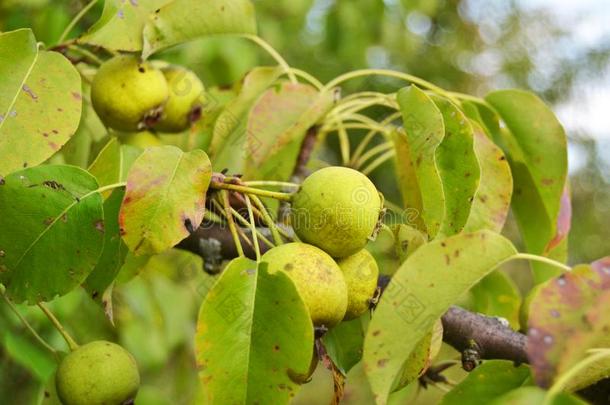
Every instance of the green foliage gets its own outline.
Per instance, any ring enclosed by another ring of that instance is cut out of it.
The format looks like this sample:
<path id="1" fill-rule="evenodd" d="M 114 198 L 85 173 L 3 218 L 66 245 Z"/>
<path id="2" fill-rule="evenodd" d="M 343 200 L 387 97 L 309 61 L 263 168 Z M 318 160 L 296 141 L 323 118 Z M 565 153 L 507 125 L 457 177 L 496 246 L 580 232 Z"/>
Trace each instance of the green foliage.
<path id="1" fill-rule="evenodd" d="M 206 154 L 199 150 L 186 153 L 175 147 L 165 146 L 163 147 L 147 149 L 134 163 L 129 172 L 125 194 L 119 215 L 120 230 L 123 239 L 131 251 L 138 255 L 159 253 L 171 247 L 188 235 L 189 227 L 202 223 L 205 200 L 205 196 L 211 177 L 211 164 Z"/>
<path id="2" fill-rule="evenodd" d="M 294 396 L 298 385 L 307 379 L 313 344 L 313 329 L 306 306 L 288 276 L 280 271 L 272 275 L 267 272 L 266 265 L 259 265 L 247 259 L 235 259 L 228 266 L 219 280 L 209 293 L 201 308 L 197 326 L 197 359 L 206 396 L 209 401 L 224 403 L 284 403 Z"/>
<path id="3" fill-rule="evenodd" d="M 80 86 L 80 78 L 76 70 L 67 60 L 57 53 L 39 50 L 34 36 L 30 30 L 23 29 L 0 34 L 0 60 L 12 62 L 0 65 L 0 75 L 5 78 L 0 85 L 0 175 L 6 175 L 18 169 L 40 164 L 57 152 L 68 140 L 77 128 L 81 113 L 82 97 Z"/>
<path id="4" fill-rule="evenodd" d="M 528 366 L 496 360 L 486 361 L 449 391 L 441 403 L 516 403 L 579 404 L 573 393 L 608 376 L 608 258 L 565 272 L 572 207 L 568 182 L 566 133 L 542 98 L 524 90 L 500 90 L 479 98 L 452 90 L 486 90 L 490 83 L 464 67 L 463 53 L 488 49 L 490 40 L 469 20 L 472 10 L 458 2 L 418 1 L 414 2 L 336 1 L 321 10 L 317 1 L 258 1 L 256 19 L 252 1 L 145 0 L 92 2 L 79 13 L 66 3 L 54 8 L 54 0 L 31 0 L 22 7 L 47 7 L 61 24 L 58 29 L 26 18 L 11 3 L 1 4 L 0 30 L 0 250 L 0 381 L 13 379 L 17 363 L 43 386 L 39 403 L 58 403 L 52 384 L 61 336 L 78 357 L 73 341 L 117 340 L 133 354 L 143 372 L 143 386 L 136 403 L 282 403 L 316 401 L 307 396 L 319 377 L 334 388 L 334 402 L 392 404 L 421 400 L 420 387 L 448 387 L 444 371 L 456 356 L 443 345 L 442 315 L 455 304 L 505 320 L 528 335 Z M 344 319 L 349 287 L 364 273 L 361 265 L 338 259 L 360 251 L 391 281 L 371 277 L 357 295 L 358 307 Z M 493 271 L 513 259 L 529 259 L 538 290 L 525 305 L 520 296 L 528 287 L 515 271 Z M 96 377 L 78 370 L 60 378 L 62 387 L 92 387 Z M 255 44 L 268 54 L 277 66 L 258 66 Z M 130 62 L 105 77 L 100 76 L 113 60 Z M 410 74 L 388 69 L 389 65 L 430 78 L 450 91 Z M 161 72 L 189 72 L 179 82 Z M 179 113 L 169 94 L 184 97 Z M 34 381 L 17 400 L 32 398 Z M 150 118 L 173 121 L 155 128 Z M 164 88 L 149 94 L 138 91 L 156 85 Z M 519 308 L 530 320 L 520 325 Z M 9 395 L 0 383 L 0 402 Z M 3 25 L 31 27 L 5 31 Z M 278 52 L 261 38 L 266 37 L 283 52 Z M 521 235 L 514 231 L 511 209 Z M 194 108 L 200 120 L 190 119 Z"/>

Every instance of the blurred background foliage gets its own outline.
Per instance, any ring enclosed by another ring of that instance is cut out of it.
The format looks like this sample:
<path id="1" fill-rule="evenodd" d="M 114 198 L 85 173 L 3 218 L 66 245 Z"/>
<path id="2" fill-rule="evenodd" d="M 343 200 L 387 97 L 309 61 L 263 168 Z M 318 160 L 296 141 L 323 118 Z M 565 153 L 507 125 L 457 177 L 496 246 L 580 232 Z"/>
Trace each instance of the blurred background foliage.
<path id="1" fill-rule="evenodd" d="M 609 253 L 610 229 L 607 225 L 610 207 L 610 125 L 598 125 L 597 131 L 590 128 L 579 108 L 590 93 L 584 90 L 609 85 L 610 36 L 587 24 L 594 11 L 558 18 L 553 2 L 500 0 L 255 0 L 260 35 L 277 49 L 292 66 L 305 70 L 325 81 L 347 71 L 366 67 L 396 69 L 414 74 L 448 89 L 482 96 L 491 89 L 514 87 L 531 89 L 556 108 L 567 125 L 570 144 L 570 172 L 573 203 L 573 219 L 569 250 L 571 263 L 589 262 Z M 156 258 L 133 260 L 128 266 L 143 275 L 117 287 L 114 308 L 117 328 L 113 328 L 98 307 L 80 291 L 54 301 L 51 306 L 79 341 L 107 338 L 119 341 L 138 358 L 145 383 L 137 404 L 192 404 L 198 391 L 191 343 L 197 310 L 202 296 L 213 280 L 201 272 L 201 260 L 183 252 L 171 251 Z M 0 305 L 0 403 L 9 397 L 14 404 L 36 403 L 53 368 L 52 359 L 32 341 L 5 305 Z M 200 75 L 207 87 L 228 85 L 237 81 L 253 66 L 273 63 L 269 57 L 244 39 L 222 37 L 200 40 L 166 51 L 161 58 L 188 66 Z M 0 32 L 31 26 L 38 40 L 49 46 L 54 45 L 71 19 L 88 1 L 75 0 L 0 0 Z M 394 91 L 402 84 L 391 79 L 368 78 L 350 81 L 344 89 L 345 93 L 359 89 Z M 35 309 L 19 308 L 56 347 L 64 347 L 59 337 Z M 381 166 L 372 175 L 392 201 L 395 191 L 391 188 L 393 169 Z M 102 1 L 75 28 L 74 36 L 93 24 L 101 13 Z M 316 376 L 310 391 L 324 397 L 332 388 L 328 379 Z M 325 403 L 308 396 L 296 403 Z M 590 29 L 584 39 L 576 30 L 584 26 Z M 507 233 L 516 235 L 515 226 L 509 223 Z"/>

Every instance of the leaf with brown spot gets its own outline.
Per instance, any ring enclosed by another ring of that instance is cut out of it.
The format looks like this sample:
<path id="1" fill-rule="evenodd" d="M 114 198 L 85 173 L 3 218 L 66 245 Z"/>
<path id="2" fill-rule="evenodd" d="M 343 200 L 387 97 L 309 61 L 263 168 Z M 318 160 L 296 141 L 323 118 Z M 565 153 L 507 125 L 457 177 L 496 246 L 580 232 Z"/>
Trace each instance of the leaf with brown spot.
<path id="1" fill-rule="evenodd" d="M 378 404 L 386 404 L 388 396 L 400 374 L 403 365 L 421 340 L 443 313 L 465 293 L 500 264 L 517 253 L 511 242 L 502 236 L 488 231 L 480 231 L 470 234 L 461 234 L 450 237 L 442 241 L 434 241 L 424 245 L 412 254 L 398 269 L 381 297 L 368 328 L 364 346 L 364 356 L 365 368 L 372 390 L 376 394 Z M 458 257 L 451 259 L 449 266 L 445 262 L 445 255 L 453 253 L 460 250 Z M 388 359 L 383 368 L 378 365 L 379 359 Z M 383 333 L 375 335 L 375 330 L 382 330 Z"/>
<path id="2" fill-rule="evenodd" d="M 95 178 L 82 169 L 73 166 L 45 165 L 14 172 L 5 178 L 5 184 L 0 189 L 0 249 L 6 253 L 0 258 L 0 267 L 7 270 L 0 273 L 0 281 L 6 288 L 7 295 L 17 302 L 27 301 L 31 304 L 52 299 L 57 295 L 64 295 L 82 283 L 95 266 L 101 254 L 104 243 L 104 236 L 94 225 L 104 219 L 104 214 L 101 195 L 97 192 L 98 186 Z"/>
<path id="3" fill-rule="evenodd" d="M 75 100 L 72 96 L 72 92 L 81 92 L 81 78 L 77 71 L 65 57 L 58 52 L 39 51 L 34 35 L 30 29 L 21 29 L 15 31 L 0 33 L 0 97 L 0 176 L 22 168 L 35 166 L 45 161 L 54 154 L 67 142 L 77 129 L 81 116 L 82 100 Z M 62 112 L 57 111 L 57 107 L 62 108 Z"/>
<path id="4" fill-rule="evenodd" d="M 210 183 L 212 171 L 209 159 L 204 151 L 196 150 L 186 153 L 172 145 L 146 149 L 133 164 L 127 177 L 127 186 L 119 216 L 119 222 L 123 240 L 132 252 L 138 255 L 159 253 L 175 245 L 190 234 L 184 226 L 186 218 L 198 226 L 202 221 L 205 208 L 205 196 Z"/>
<path id="5" fill-rule="evenodd" d="M 509 212 L 513 188 L 513 182 L 510 168 L 501 149 L 492 142 L 485 134 L 479 125 L 473 122 L 474 134 L 474 148 L 479 164 L 481 172 L 479 186 L 474 196 L 471 210 L 464 230 L 470 232 L 482 229 L 487 229 L 497 232 L 501 232 Z"/>
<path id="6" fill-rule="evenodd" d="M 290 278 L 282 272 L 271 274 L 267 272 L 265 263 L 259 264 L 244 257 L 231 261 L 207 296 L 200 309 L 195 344 L 197 361 L 206 403 L 233 404 L 276 404 L 288 403 L 291 396 L 300 386 L 292 380 L 308 373 L 312 359 L 314 340 L 313 326 L 307 309 Z"/>
<path id="7" fill-rule="evenodd" d="M 547 387 L 560 375 L 585 357 L 588 349 L 610 346 L 610 335 L 606 332 L 610 325 L 610 312 L 608 308 L 610 304 L 610 256 L 588 265 L 578 265 L 570 272 L 548 281 L 539 289 L 531 303 L 528 324 L 528 340 L 527 351 L 536 381 L 540 386 Z M 610 360 L 602 360 L 602 366 L 596 364 L 570 382 L 570 388 L 578 389 L 593 383 L 607 374 L 610 369 Z"/>
<path id="8" fill-rule="evenodd" d="M 460 232 L 465 227 L 473 205 L 473 198 L 479 186 L 480 172 L 479 163 L 475 154 L 474 143 L 474 131 L 471 123 L 462 111 L 449 101 L 440 97 L 432 97 L 435 103 L 439 109 L 443 118 L 445 133 L 443 140 L 436 150 L 436 159 L 445 199 L 443 220 L 436 238 L 444 238 Z"/>
<path id="9" fill-rule="evenodd" d="M 512 208 L 528 252 L 536 254 L 544 254 L 548 243 L 555 238 L 563 191 L 567 176 L 567 141 L 564 129 L 549 107 L 534 94 L 526 91 L 510 89 L 492 92 L 486 96 L 486 100 L 493 106 L 506 125 L 499 133 L 500 138 L 495 142 L 501 142 L 511 167 L 515 190 L 512 201 Z M 537 284 L 559 274 L 557 269 L 547 265 L 537 263 L 532 265 L 534 277 Z M 566 259 L 565 253 L 557 252 L 552 257 L 561 261 Z"/>
<path id="10" fill-rule="evenodd" d="M 118 220 L 119 210 L 123 199 L 124 193 L 124 189 L 118 189 L 113 191 L 111 195 L 104 203 L 104 211 L 105 215 L 104 226 L 104 245 L 102 253 L 96 265 L 83 284 L 83 286 L 92 298 L 99 304 L 104 304 L 104 299 L 106 299 L 106 308 L 111 308 L 112 304 L 104 294 L 112 284 L 123 264 L 128 250 L 121 238 Z"/>
<path id="11" fill-rule="evenodd" d="M 397 100 L 402 114 L 404 130 L 400 130 L 394 133 L 393 137 L 396 150 L 397 168 L 399 185 L 405 208 L 411 208 L 419 211 L 423 224 L 418 219 L 415 225 L 433 238 L 440 229 L 444 216 L 445 197 L 439 171 L 436 152 L 444 137 L 445 129 L 442 115 L 439 109 L 428 95 L 412 84 L 397 93 Z"/>
<path id="12" fill-rule="evenodd" d="M 304 138 L 308 129 L 318 122 L 329 110 L 333 106 L 334 96 L 333 91 L 319 92 L 310 85 L 282 82 L 263 93 L 252 107 L 247 118 L 246 137 L 244 156 L 246 160 L 244 178 L 251 179 L 285 181 L 289 179 L 292 174 Z"/>

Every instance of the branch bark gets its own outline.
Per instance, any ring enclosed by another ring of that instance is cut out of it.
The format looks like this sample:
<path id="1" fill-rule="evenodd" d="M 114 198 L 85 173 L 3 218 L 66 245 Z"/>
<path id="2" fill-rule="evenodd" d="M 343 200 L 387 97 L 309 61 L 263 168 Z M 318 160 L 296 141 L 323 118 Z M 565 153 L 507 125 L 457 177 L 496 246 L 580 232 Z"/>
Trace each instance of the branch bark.
<path id="1" fill-rule="evenodd" d="M 443 326 L 443 340 L 461 352 L 468 350 L 476 350 L 479 354 L 481 359 L 500 359 L 511 360 L 517 363 L 527 363 L 526 343 L 527 339 L 525 335 L 513 330 L 497 318 L 471 312 L 453 305 L 441 318 Z"/>

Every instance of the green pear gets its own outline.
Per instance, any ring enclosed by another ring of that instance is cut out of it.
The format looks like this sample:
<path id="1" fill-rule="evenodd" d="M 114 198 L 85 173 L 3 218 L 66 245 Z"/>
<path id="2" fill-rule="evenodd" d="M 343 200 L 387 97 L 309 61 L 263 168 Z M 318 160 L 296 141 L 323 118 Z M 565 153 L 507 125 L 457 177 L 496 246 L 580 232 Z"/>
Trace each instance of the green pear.
<path id="1" fill-rule="evenodd" d="M 379 269 L 375 259 L 367 250 L 363 249 L 355 254 L 339 260 L 338 264 L 343 273 L 345 281 L 347 285 L 348 297 L 348 305 L 344 320 L 356 319 L 369 310 L 370 302 L 376 292 Z"/>
<path id="2" fill-rule="evenodd" d="M 155 126 L 158 131 L 169 133 L 179 133 L 189 128 L 193 123 L 201 118 L 202 104 L 204 91 L 204 87 L 202 83 L 195 73 L 185 68 L 175 66 L 171 66 L 163 69 L 163 73 L 167 81 L 169 88 L 169 97 L 165 105 L 163 115 L 161 119 Z"/>
<path id="3" fill-rule="evenodd" d="M 317 246 L 334 257 L 341 258 L 354 254 L 364 248 L 369 239 L 374 236 L 382 210 L 382 201 L 380 195 L 372 182 L 363 174 L 353 169 L 342 167 L 328 167 L 315 172 L 305 179 L 300 188 L 293 198 L 292 207 L 292 225 L 298 237 L 304 242 Z"/>
<path id="4" fill-rule="evenodd" d="M 140 378 L 137 365 L 132 355 L 122 347 L 114 343 L 103 341 L 95 341 L 80 347 L 69 354 L 60 362 L 55 379 L 58 395 L 64 405 L 116 405 L 126 403 L 135 398 L 140 384 Z"/>
<path id="5" fill-rule="evenodd" d="M 344 317 L 347 306 L 347 287 L 340 268 L 328 254 L 314 246 L 296 242 L 282 245 L 272 248 L 262 256 L 262 261 L 268 263 L 268 270 L 270 274 L 282 271 L 291 278 L 309 311 L 313 324 L 317 326 L 324 326 L 329 328 L 339 323 Z"/>
<path id="6" fill-rule="evenodd" d="M 149 147 L 162 146 L 163 144 L 160 139 L 149 131 L 142 131 L 135 133 L 130 133 L 120 137 L 121 143 L 128 145 L 134 146 L 143 149 L 145 149 Z"/>
<path id="7" fill-rule="evenodd" d="M 93 79 L 91 90 L 91 101 L 96 112 L 105 125 L 116 130 L 133 132 L 151 128 L 161 117 L 164 105 L 169 97 L 169 90 L 167 82 L 162 72 L 147 62 L 142 62 L 135 55 L 120 55 L 109 60 L 102 65 Z"/>

